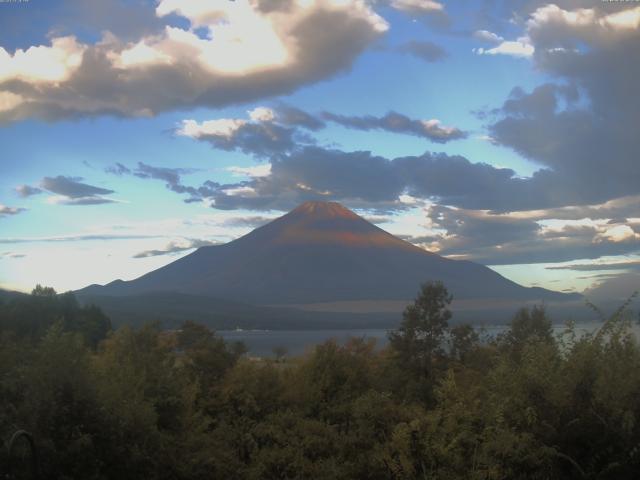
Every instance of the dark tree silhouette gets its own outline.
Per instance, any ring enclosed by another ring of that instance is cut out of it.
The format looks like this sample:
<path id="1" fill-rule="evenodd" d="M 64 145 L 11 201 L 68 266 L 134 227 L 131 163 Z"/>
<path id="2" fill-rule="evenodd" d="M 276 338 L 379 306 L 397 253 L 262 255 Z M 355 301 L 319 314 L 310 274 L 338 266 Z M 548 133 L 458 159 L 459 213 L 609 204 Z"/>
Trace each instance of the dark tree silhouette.
<path id="1" fill-rule="evenodd" d="M 413 304 L 408 306 L 403 313 L 403 320 L 399 329 L 390 333 L 389 338 L 391 346 L 398 356 L 401 362 L 413 370 L 419 371 L 424 377 L 429 378 L 433 377 L 433 365 L 435 357 L 443 355 L 443 342 L 448 326 L 448 322 L 451 317 L 451 313 L 448 307 L 452 300 L 452 296 L 448 292 L 443 283 L 438 281 L 434 282 L 430 281 L 423 284 L 419 293 Z"/>

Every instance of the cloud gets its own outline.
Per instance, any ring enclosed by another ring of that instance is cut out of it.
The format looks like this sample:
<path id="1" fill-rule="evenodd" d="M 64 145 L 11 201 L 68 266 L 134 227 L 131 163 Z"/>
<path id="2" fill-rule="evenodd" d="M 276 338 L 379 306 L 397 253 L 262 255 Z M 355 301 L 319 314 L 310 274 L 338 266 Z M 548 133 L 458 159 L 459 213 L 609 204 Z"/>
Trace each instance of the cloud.
<path id="1" fill-rule="evenodd" d="M 193 195 L 196 194 L 195 189 L 185 186 L 181 182 L 181 175 L 193 173 L 198 170 L 182 168 L 173 168 L 155 167 L 138 161 L 138 166 L 132 173 L 135 177 L 146 179 L 155 179 L 165 181 L 167 188 L 177 193 L 189 193 Z"/>
<path id="2" fill-rule="evenodd" d="M 478 30 L 473 33 L 473 37 L 479 40 L 491 43 L 500 43 L 504 41 L 504 38 L 490 31 L 486 30 Z"/>
<path id="3" fill-rule="evenodd" d="M 621 238 L 612 238 L 610 228 L 605 219 L 599 222 L 589 221 L 551 221 L 549 217 L 543 219 L 522 217 L 518 214 L 497 214 L 486 211 L 453 208 L 440 205 L 434 205 L 428 209 L 428 221 L 426 226 L 434 233 L 420 237 L 413 237 L 408 240 L 427 249 L 434 250 L 443 255 L 470 260 L 490 265 L 499 265 L 564 262 L 576 259 L 595 259 L 600 257 L 627 254 L 640 251 L 640 236 L 632 235 Z"/>
<path id="4" fill-rule="evenodd" d="M 0 204 L 0 218 L 7 216 L 14 215 L 15 215 L 23 212 L 27 210 L 25 208 L 17 207 L 10 207 Z"/>
<path id="5" fill-rule="evenodd" d="M 514 178 L 515 172 L 509 169 L 498 169 L 486 164 L 473 164 L 463 157 L 428 153 L 419 156 L 390 159 L 373 155 L 367 151 L 349 152 L 315 146 L 305 146 L 271 159 L 269 174 L 233 184 L 215 186 L 202 198 L 211 202 L 213 207 L 227 210 L 242 208 L 258 210 L 288 210 L 307 200 L 332 200 L 345 202 L 353 207 L 377 209 L 381 211 L 405 210 L 408 204 L 402 200 L 407 194 L 417 198 L 428 198 L 443 202 L 472 208 L 481 205 L 499 206 L 520 190 L 520 180 Z"/>
<path id="6" fill-rule="evenodd" d="M 467 137 L 466 133 L 454 127 L 443 126 L 439 120 L 414 120 L 395 112 L 390 112 L 383 117 L 365 116 L 360 117 L 340 115 L 325 111 L 319 116 L 314 116 L 301 110 L 284 105 L 274 108 L 260 107 L 248 112 L 249 119 L 233 118 L 224 118 L 198 122 L 194 120 L 183 120 L 176 130 L 176 134 L 209 143 L 215 148 L 227 151 L 240 151 L 261 158 L 277 158 L 302 147 L 316 144 L 315 139 L 299 129 L 316 130 L 326 127 L 323 120 L 334 122 L 349 128 L 364 130 L 380 129 L 395 133 L 409 134 L 426 138 L 437 143 L 445 143 L 449 141 Z"/>
<path id="7" fill-rule="evenodd" d="M 25 258 L 26 254 L 17 253 L 11 252 L 3 252 L 5 253 L 0 253 L 0 259 L 3 258 L 16 259 Z"/>
<path id="8" fill-rule="evenodd" d="M 105 172 L 108 173 L 115 175 L 120 176 L 127 174 L 131 174 L 131 171 L 128 167 L 118 162 L 116 164 L 109 166 L 105 168 Z"/>
<path id="9" fill-rule="evenodd" d="M 635 292 L 640 290 L 640 274 L 636 273 L 626 273 L 606 278 L 605 278 L 594 286 L 582 292 L 590 301 L 614 300 L 623 301 L 629 298 Z"/>
<path id="10" fill-rule="evenodd" d="M 409 54 L 428 62 L 436 62 L 445 59 L 448 55 L 445 49 L 435 43 L 424 41 L 412 41 L 396 47 L 398 52 Z"/>
<path id="11" fill-rule="evenodd" d="M 220 225 L 225 227 L 234 228 L 256 228 L 261 226 L 275 219 L 274 217 L 256 216 L 247 216 L 245 217 L 236 217 L 227 219 L 223 221 Z"/>
<path id="12" fill-rule="evenodd" d="M 82 234 L 78 235 L 57 236 L 41 237 L 0 237 L 0 244 L 11 244 L 34 243 L 51 243 L 66 242 L 89 241 L 99 241 L 124 240 L 158 238 L 158 235 L 139 235 L 97 234 Z"/>
<path id="13" fill-rule="evenodd" d="M 58 176 L 56 177 L 45 177 L 41 182 L 41 187 L 46 190 L 57 194 L 72 198 L 77 198 L 88 197 L 96 195 L 102 195 L 114 193 L 113 190 L 106 189 L 79 182 L 83 179 L 79 177 L 72 177 Z"/>
<path id="14" fill-rule="evenodd" d="M 164 23 L 164 28 L 130 41 L 108 32 L 95 44 L 82 43 L 75 35 L 53 36 L 49 45 L 35 45 L 25 50 L 8 51 L 0 47 L 0 121 L 7 122 L 36 117 L 48 120 L 100 115 L 147 116 L 170 110 L 201 106 L 216 107 L 252 101 L 269 96 L 288 93 L 304 85 L 327 78 L 350 67 L 355 58 L 387 30 L 388 24 L 364 2 L 354 0 L 339 2 L 320 0 L 309 2 L 283 2 L 274 6 L 273 2 L 243 0 L 216 2 L 161 0 L 155 10 L 156 18 Z M 180 27 L 173 19 L 181 16 Z"/>
<path id="15" fill-rule="evenodd" d="M 525 24 L 523 32 L 535 49 L 532 59 L 534 66 L 554 82 L 538 86 L 529 92 L 516 87 L 501 107 L 490 113 L 495 116 L 488 125 L 488 133 L 496 144 L 509 148 L 542 167 L 526 183 L 526 194 L 539 197 L 537 203 L 544 208 L 601 204 L 618 198 L 639 195 L 640 164 L 637 160 L 640 143 L 636 125 L 640 124 L 640 99 L 634 79 L 640 77 L 640 50 L 636 47 L 640 41 L 640 7 L 616 5 L 613 11 L 605 11 L 604 7 L 564 9 L 555 5 L 545 5 L 534 10 Z"/>
<path id="16" fill-rule="evenodd" d="M 219 242 L 195 239 L 185 239 L 181 241 L 171 241 L 162 249 L 147 250 L 134 255 L 133 258 L 143 258 L 166 255 L 177 254 L 189 250 L 206 246 L 218 245 Z"/>
<path id="17" fill-rule="evenodd" d="M 383 0 L 379 3 L 388 3 L 390 7 L 402 12 L 415 18 L 419 19 L 429 26 L 439 30 L 445 30 L 450 27 L 451 21 L 442 3 L 434 0 Z"/>
<path id="18" fill-rule="evenodd" d="M 0 85 L 10 81 L 28 82 L 36 86 L 40 86 L 48 84 L 67 81 L 82 63 L 82 57 L 86 48 L 78 43 L 74 36 L 53 38 L 50 46 L 36 46 L 23 50 L 19 49 L 12 55 L 0 46 Z M 20 97 L 21 104 L 25 97 Z"/>
<path id="19" fill-rule="evenodd" d="M 377 163 L 370 159 L 362 160 L 373 164 L 367 167 L 373 171 L 387 168 L 388 162 L 393 162 L 391 185 L 399 178 L 403 188 L 391 202 L 399 208 L 405 207 L 396 201 L 402 193 L 408 193 L 418 198 L 434 199 L 447 205 L 498 212 L 544 210 L 556 209 L 560 218 L 583 218 L 589 215 L 601 215 L 607 219 L 631 216 L 633 209 L 622 205 L 638 190 L 635 183 L 626 191 L 618 190 L 615 183 L 609 183 L 607 195 L 597 194 L 603 187 L 584 188 L 589 165 L 562 166 L 549 163 L 529 177 L 518 177 L 515 171 L 507 168 L 497 168 L 485 163 L 473 163 L 463 157 L 428 153 L 422 156 L 388 159 Z M 284 203 L 267 201 L 260 193 L 275 188 L 270 182 L 282 184 L 284 191 L 281 197 L 310 199 L 309 196 L 340 199 L 331 187 L 317 187 L 308 179 L 295 182 L 283 172 L 273 176 L 274 164 L 289 167 L 302 151 L 317 153 L 322 151 L 321 158 L 336 157 L 350 158 L 349 153 L 320 147 L 314 151 L 314 139 L 300 132 L 295 126 L 280 125 L 280 110 L 263 108 L 261 116 L 264 120 L 236 119 L 221 119 L 202 122 L 185 121 L 178 133 L 226 150 L 241 150 L 271 163 L 243 171 L 234 168 L 235 173 L 245 173 L 252 177 L 258 172 L 263 179 L 259 182 L 241 182 L 230 185 L 209 184 L 202 192 L 192 193 L 194 200 L 198 197 L 218 200 L 217 204 L 230 208 L 246 197 L 247 205 L 262 209 L 260 202 L 265 199 L 265 204 L 294 206 L 290 200 Z M 563 141 L 571 141 L 571 132 L 557 133 L 548 125 L 527 126 L 524 120 L 530 117 L 552 119 L 561 105 L 570 108 L 567 115 L 580 117 L 584 113 L 571 106 L 580 104 L 579 90 L 571 85 L 544 84 L 529 94 L 516 87 L 502 107 L 491 114 L 504 117 L 491 125 L 492 133 L 504 144 L 522 143 L 524 149 L 540 148 L 540 155 L 531 153 L 528 158 L 537 159 Z M 391 132 L 418 135 L 440 143 L 463 137 L 467 134 L 453 127 L 444 127 L 436 121 L 414 120 L 393 111 L 383 117 L 367 116 L 346 116 L 324 111 L 320 116 L 324 120 L 361 130 L 382 129 Z M 354 188 L 354 195 L 340 197 L 372 202 L 371 198 Z M 306 164 L 297 170 L 295 177 L 303 177 L 301 169 L 320 171 L 324 166 Z M 554 141 L 543 141 L 544 133 L 550 130 Z M 337 164 L 329 175 L 334 176 L 343 168 Z M 305 114 L 305 122 L 317 117 L 298 111 Z M 603 178 L 601 174 L 590 181 L 595 183 Z M 300 189 L 307 191 L 304 195 L 298 193 Z M 268 193 L 273 198 L 277 193 Z"/>
<path id="20" fill-rule="evenodd" d="M 400 10 L 412 13 L 426 13 L 441 12 L 445 10 L 443 4 L 434 0 L 391 0 L 390 7 Z"/>
<path id="21" fill-rule="evenodd" d="M 574 264 L 558 266 L 551 266 L 545 268 L 548 270 L 560 270 L 583 271 L 596 271 L 619 270 L 640 270 L 640 261 L 626 261 L 621 262 L 601 263 L 579 264 Z"/>
<path id="22" fill-rule="evenodd" d="M 117 203 L 113 200 L 108 198 L 97 196 L 92 196 L 75 198 L 71 198 L 63 196 L 53 196 L 48 199 L 49 204 L 60 205 L 78 206 L 97 205 L 115 203 Z"/>
<path id="23" fill-rule="evenodd" d="M 192 195 L 194 201 L 199 198 L 211 201 L 219 208 L 230 209 L 236 208 L 273 209 L 287 210 L 302 201 L 324 199 L 359 201 L 372 205 L 376 202 L 382 202 L 378 207 L 383 209 L 406 208 L 400 197 L 405 194 L 424 199 L 430 199 L 458 207 L 492 210 L 498 212 L 556 208 L 576 199 L 576 190 L 566 190 L 563 182 L 550 170 L 541 170 L 529 178 L 519 178 L 513 170 L 470 161 L 462 156 L 430 153 L 414 156 L 391 159 L 376 157 L 367 152 L 349 152 L 296 142 L 297 133 L 294 129 L 284 142 L 278 137 L 253 136 L 247 137 L 231 134 L 223 140 L 225 149 L 244 149 L 259 157 L 265 154 L 270 164 L 242 171 L 233 166 L 233 172 L 250 174 L 250 180 L 224 185 L 212 182 L 197 188 L 189 187 L 183 191 Z M 397 114 L 390 114 L 385 117 L 344 117 L 326 113 L 322 117 L 363 129 L 382 127 L 395 131 L 418 131 L 425 136 L 425 124 Z M 202 122 L 186 133 L 199 140 L 210 141 L 216 147 L 220 142 L 217 126 Z M 276 126 L 274 122 L 250 123 L 258 128 L 264 125 Z M 577 215 L 577 210 L 567 209 L 562 215 Z M 272 148 L 275 141 L 281 144 L 281 148 Z M 621 212 L 608 218 L 624 216 Z M 272 155 L 266 155 L 267 150 L 273 150 Z M 264 139 L 265 144 L 259 143 L 258 138 Z"/>
<path id="24" fill-rule="evenodd" d="M 15 188 L 16 193 L 20 196 L 24 198 L 42 193 L 42 190 L 39 188 L 27 185 L 20 185 Z"/>
<path id="25" fill-rule="evenodd" d="M 363 218 L 369 222 L 375 224 L 383 224 L 392 222 L 392 218 L 391 216 L 371 215 L 365 215 Z"/>
<path id="26" fill-rule="evenodd" d="M 473 49 L 474 53 L 481 55 L 504 55 L 516 57 L 529 58 L 535 53 L 535 47 L 530 42 L 528 38 L 523 37 L 515 41 L 503 41 L 495 47 L 487 49 L 481 47 Z"/>
<path id="27" fill-rule="evenodd" d="M 102 196 L 116 193 L 112 190 L 94 186 L 81 182 L 82 177 L 74 177 L 58 176 L 56 177 L 45 177 L 40 183 L 40 187 L 49 192 L 58 195 L 49 198 L 50 203 L 66 205 L 96 205 L 101 204 L 114 203 L 115 201 L 109 198 Z"/>
<path id="28" fill-rule="evenodd" d="M 452 140 L 466 138 L 467 134 L 456 127 L 443 126 L 440 121 L 436 119 L 426 120 L 419 120 L 411 119 L 404 115 L 392 111 L 381 117 L 377 117 L 369 115 L 365 116 L 348 116 L 325 112 L 322 115 L 323 119 L 337 123 L 348 128 L 360 130 L 383 130 L 395 133 L 401 133 L 408 134 L 425 138 L 437 143 L 445 143 Z"/>
<path id="29" fill-rule="evenodd" d="M 257 122 L 270 122 L 274 120 L 276 115 L 272 109 L 265 107 L 256 107 L 256 108 L 247 112 L 251 120 Z"/>
<path id="30" fill-rule="evenodd" d="M 241 167 L 235 166 L 227 167 L 226 170 L 233 173 L 235 175 L 241 176 L 256 177 L 262 177 L 267 176 L 271 174 L 271 164 L 268 163 L 260 165 L 248 167 Z"/>
<path id="31" fill-rule="evenodd" d="M 261 157 L 267 157 L 280 154 L 294 148 L 298 141 L 304 141 L 311 142 L 311 140 L 298 132 L 295 128 L 280 125 L 270 120 L 257 120 L 255 112 L 253 122 L 241 119 L 221 119 L 198 122 L 194 120 L 184 120 L 176 133 L 179 135 L 210 143 L 215 148 L 228 151 L 239 150 L 245 153 Z"/>
<path id="32" fill-rule="evenodd" d="M 13 8 L 10 15 L 0 15 L 0 29 L 3 33 L 3 45 L 22 44 L 25 38 L 37 38 L 46 34 L 69 35 L 80 33 L 109 31 L 121 39 L 127 41 L 136 40 L 142 35 L 160 34 L 164 27 L 161 20 L 157 17 L 151 1 L 145 0 L 66 0 L 62 2 L 44 2 L 32 3 L 26 8 Z M 45 32 L 41 31 L 42 25 L 47 25 L 50 29 Z"/>
<path id="33" fill-rule="evenodd" d="M 281 103 L 277 108 L 277 120 L 284 125 L 301 127 L 313 131 L 317 131 L 326 127 L 325 123 L 320 119 L 304 111 L 289 105 Z"/>
<path id="34" fill-rule="evenodd" d="M 131 175 L 143 179 L 150 179 L 164 181 L 167 189 L 176 193 L 190 195 L 185 201 L 187 203 L 198 202 L 210 195 L 212 195 L 218 184 L 212 181 L 208 181 L 198 188 L 185 185 L 182 181 L 182 176 L 199 171 L 197 169 L 185 168 L 176 168 L 158 167 L 146 164 L 143 162 L 138 162 L 137 167 L 133 169 L 119 163 L 106 167 L 105 172 L 118 176 L 127 175 Z"/>

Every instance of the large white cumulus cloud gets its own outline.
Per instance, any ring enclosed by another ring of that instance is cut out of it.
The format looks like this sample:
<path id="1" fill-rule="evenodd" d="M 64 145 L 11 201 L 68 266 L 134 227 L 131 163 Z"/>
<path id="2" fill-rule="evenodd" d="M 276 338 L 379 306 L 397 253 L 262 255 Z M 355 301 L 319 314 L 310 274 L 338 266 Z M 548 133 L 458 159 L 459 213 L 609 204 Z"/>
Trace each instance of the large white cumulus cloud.
<path id="1" fill-rule="evenodd" d="M 8 51 L 0 45 L 0 121 L 13 121 L 29 117 L 49 119 L 101 114 L 132 116 L 153 115 L 162 111 L 199 105 L 216 107 L 289 92 L 302 85 L 320 80 L 348 67 L 359 54 L 389 27 L 363 0 L 244 0 L 205 2 L 194 0 L 160 0 L 155 13 L 161 20 L 173 14 L 187 20 L 189 26 L 181 28 L 167 24 L 161 32 L 126 42 L 107 31 L 96 44 L 84 44 L 72 36 L 52 38 L 50 45 L 39 45 L 23 50 Z"/>

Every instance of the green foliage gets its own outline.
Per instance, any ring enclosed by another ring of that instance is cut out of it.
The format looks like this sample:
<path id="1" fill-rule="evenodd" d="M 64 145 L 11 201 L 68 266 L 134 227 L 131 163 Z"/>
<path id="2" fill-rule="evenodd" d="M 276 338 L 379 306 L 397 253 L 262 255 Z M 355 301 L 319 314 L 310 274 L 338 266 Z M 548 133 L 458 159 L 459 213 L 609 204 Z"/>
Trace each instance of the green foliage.
<path id="1" fill-rule="evenodd" d="M 81 307 L 72 293 L 57 294 L 54 289 L 37 285 L 30 295 L 16 297 L 4 304 L 0 304 L 0 333 L 9 333 L 17 337 L 37 341 L 42 338 L 52 325 L 60 323 L 64 331 L 80 333 L 87 345 L 95 349 L 101 340 L 105 339 L 111 329 L 111 323 L 109 319 L 98 307 L 91 305 Z"/>
<path id="2" fill-rule="evenodd" d="M 435 356 L 443 353 L 442 347 L 444 336 L 448 327 L 448 321 L 451 317 L 451 313 L 448 307 L 452 299 L 441 282 L 427 282 L 421 286 L 420 292 L 414 303 L 406 308 L 403 314 L 403 320 L 399 329 L 391 333 L 389 338 L 392 348 L 396 351 L 403 361 L 428 375 Z"/>
<path id="3" fill-rule="evenodd" d="M 136 329 L 124 327 L 105 335 L 103 315 L 96 309 L 79 307 L 72 297 L 41 288 L 17 304 L 12 300 L 0 308 L 0 434 L 5 442 L 20 427 L 33 433 L 41 459 L 42 479 L 81 479 L 355 479 L 636 479 L 640 466 L 640 347 L 631 331 L 632 319 L 621 309 L 593 333 L 579 335 L 571 323 L 564 334 L 554 339 L 547 314 L 539 307 L 519 311 L 507 331 L 493 342 L 480 342 L 474 329 L 463 324 L 448 328 L 450 298 L 442 284 L 426 284 L 408 311 L 399 330 L 391 333 L 391 346 L 381 350 L 365 339 L 353 339 L 343 345 L 329 340 L 302 358 L 255 359 L 246 357 L 241 346 L 231 345 L 205 327 L 188 321 L 177 331 L 163 331 L 155 324 Z M 6 453 L 0 447 L 0 472 L 6 463 Z"/>

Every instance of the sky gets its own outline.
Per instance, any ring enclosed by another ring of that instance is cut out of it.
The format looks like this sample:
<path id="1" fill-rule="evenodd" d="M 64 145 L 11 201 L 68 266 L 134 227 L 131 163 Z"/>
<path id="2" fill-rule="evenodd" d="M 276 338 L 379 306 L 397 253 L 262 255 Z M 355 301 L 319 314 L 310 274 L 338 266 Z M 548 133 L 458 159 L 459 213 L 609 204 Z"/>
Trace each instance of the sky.
<path id="1" fill-rule="evenodd" d="M 28 291 L 38 283 L 64 291 L 119 279 L 131 279 L 171 262 L 201 246 L 228 242 L 309 200 L 338 201 L 393 234 L 440 255 L 482 263 L 522 285 L 623 297 L 640 286 L 640 94 L 640 2 L 503 0 L 68 0 L 64 1 L 24 0 L 0 2 L 0 288 Z"/>

